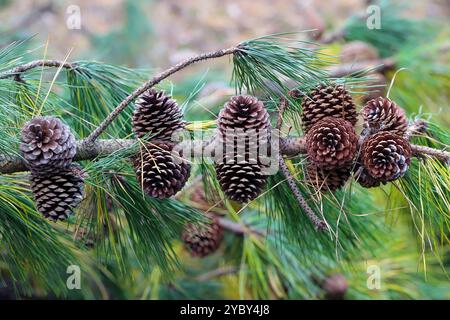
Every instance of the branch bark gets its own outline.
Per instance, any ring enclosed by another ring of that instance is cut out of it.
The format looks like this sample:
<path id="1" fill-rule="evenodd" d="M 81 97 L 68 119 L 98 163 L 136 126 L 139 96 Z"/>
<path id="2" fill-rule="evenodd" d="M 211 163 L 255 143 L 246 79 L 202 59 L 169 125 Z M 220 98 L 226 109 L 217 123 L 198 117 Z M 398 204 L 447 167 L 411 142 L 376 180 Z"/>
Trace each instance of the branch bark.
<path id="1" fill-rule="evenodd" d="M 251 234 L 258 236 L 264 237 L 266 234 L 262 231 L 251 228 L 243 224 L 238 223 L 222 217 L 216 217 L 219 225 L 224 229 L 234 233 L 234 234 L 238 235 L 243 236 Z"/>
<path id="2" fill-rule="evenodd" d="M 135 140 L 127 139 L 116 139 L 112 140 L 99 140 L 87 147 L 86 146 L 83 140 L 77 141 L 77 152 L 74 161 L 92 160 L 100 156 L 106 156 L 130 146 L 136 142 Z M 28 169 L 25 161 L 22 157 L 14 156 L 8 156 L 0 154 L 0 173 L 7 174 L 18 172 L 28 171 Z"/>
<path id="3" fill-rule="evenodd" d="M 448 165 L 450 165 L 450 152 L 443 150 L 436 149 L 424 146 L 416 145 L 411 145 L 411 149 L 412 149 L 414 155 L 428 155 L 436 158 L 443 161 Z"/>
<path id="4" fill-rule="evenodd" d="M 85 141 L 86 145 L 92 144 L 109 125 L 127 106 L 130 103 L 141 94 L 152 87 L 176 72 L 194 63 L 201 61 L 220 57 L 234 53 L 239 50 L 239 46 L 229 48 L 202 54 L 185 60 L 177 64 L 162 72 L 143 84 L 137 89 L 125 98 L 105 119 L 88 137 Z"/>
<path id="5" fill-rule="evenodd" d="M 316 229 L 322 231 L 326 229 L 326 223 L 318 218 L 314 211 L 310 207 L 304 198 L 293 177 L 287 166 L 281 150 L 278 155 L 279 159 L 279 165 L 281 170 L 283 174 L 286 178 L 289 186 L 291 190 L 296 198 L 298 203 L 303 210 L 314 225 Z M 288 101 L 282 97 L 280 104 L 276 128 L 279 131 L 281 128 L 283 120 L 283 113 L 288 106 Z"/>
<path id="6" fill-rule="evenodd" d="M 17 78 L 23 73 L 34 68 L 41 67 L 60 67 L 68 69 L 76 69 L 76 63 L 65 62 L 56 60 L 36 60 L 28 63 L 23 64 L 13 68 L 0 74 L 0 79 L 4 79 L 6 78 L 13 77 Z"/>
<path id="7" fill-rule="evenodd" d="M 77 152 L 74 161 L 92 160 L 98 157 L 106 156 L 113 153 L 133 145 L 137 141 L 132 139 L 100 139 L 89 145 L 83 140 L 77 141 Z M 301 155 L 306 153 L 306 142 L 304 137 L 289 137 L 280 139 L 280 151 L 284 156 L 293 157 Z M 26 164 L 23 158 L 16 156 L 9 156 L 0 154 L 0 174 L 8 174 L 18 172 L 28 171 Z M 450 164 L 450 152 L 446 151 L 418 145 L 410 145 L 413 151 L 415 156 L 426 155 L 431 156 Z M 215 149 L 212 141 L 203 141 L 195 140 L 191 144 L 192 148 L 196 148 L 200 150 L 203 148 L 208 148 Z M 197 157 L 203 157 L 203 153 L 192 152 L 190 156 Z M 207 156 L 214 156 L 214 152 L 205 152 Z M 204 147 L 195 147 L 200 145 Z"/>

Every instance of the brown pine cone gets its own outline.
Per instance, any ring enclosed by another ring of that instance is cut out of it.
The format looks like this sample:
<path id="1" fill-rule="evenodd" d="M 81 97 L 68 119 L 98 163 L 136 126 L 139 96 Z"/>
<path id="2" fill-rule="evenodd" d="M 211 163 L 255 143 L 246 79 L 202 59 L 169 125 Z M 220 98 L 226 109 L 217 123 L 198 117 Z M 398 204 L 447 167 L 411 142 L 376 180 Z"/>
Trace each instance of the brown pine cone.
<path id="1" fill-rule="evenodd" d="M 218 127 L 222 134 L 226 134 L 227 130 L 240 129 L 245 131 L 250 130 L 259 130 L 259 131 L 267 129 L 269 125 L 269 115 L 266 110 L 263 103 L 256 98 L 257 97 L 241 95 L 242 96 L 233 96 L 225 105 L 219 114 L 218 123 Z"/>
<path id="2" fill-rule="evenodd" d="M 261 160 L 261 156 L 269 156 L 260 154 L 261 148 L 266 147 L 271 147 L 269 143 L 270 139 L 269 131 L 270 129 L 269 116 L 263 104 L 257 98 L 250 96 L 234 96 L 230 100 L 221 111 L 219 116 L 218 123 L 219 134 L 217 141 L 223 146 L 223 154 L 215 162 L 216 171 L 219 183 L 222 189 L 230 199 L 244 203 L 256 198 L 264 187 L 266 180 L 264 173 L 265 166 Z"/>
<path id="3" fill-rule="evenodd" d="M 383 131 L 368 137 L 363 144 L 361 150 L 361 156 L 364 168 L 370 176 L 385 182 L 392 181 L 404 175 L 408 169 L 411 159 L 412 152 L 409 142 L 403 138 L 393 133 Z"/>
<path id="4" fill-rule="evenodd" d="M 364 126 L 370 130 L 370 133 L 375 133 L 381 131 L 387 131 L 402 136 L 405 134 L 408 126 L 408 122 L 404 110 L 395 103 L 387 98 L 380 97 L 370 100 L 365 106 L 362 111 L 364 122 Z"/>
<path id="5" fill-rule="evenodd" d="M 163 91 L 157 91 L 152 88 L 142 94 L 138 97 L 132 119 L 133 123 L 133 131 L 138 138 L 141 138 L 148 134 L 149 138 L 159 140 L 165 140 L 170 141 L 174 133 L 182 130 L 186 124 L 182 119 L 183 116 L 177 102 L 169 96 L 166 96 Z"/>
<path id="6" fill-rule="evenodd" d="M 308 133 L 312 126 L 326 117 L 332 117 L 344 119 L 354 125 L 357 123 L 357 114 L 355 105 L 350 94 L 343 85 L 326 85 L 322 84 L 311 92 L 309 96 L 304 96 L 302 103 L 302 125 L 305 133 Z"/>
<path id="7" fill-rule="evenodd" d="M 306 136 L 307 153 L 309 157 L 309 161 L 320 168 L 331 169 L 345 166 L 352 161 L 358 146 L 358 138 L 352 125 L 345 120 L 332 117 L 327 117 L 316 123 L 310 130 Z"/>
<path id="8" fill-rule="evenodd" d="M 21 136 L 22 140 L 20 147 L 22 154 L 25 159 L 30 170 L 40 174 L 52 173 L 69 167 L 76 153 L 76 141 L 68 126 L 62 123 L 59 119 L 51 117 L 36 117 L 26 123 L 22 130 Z"/>
<path id="9" fill-rule="evenodd" d="M 188 193 L 189 197 L 189 200 L 193 203 L 195 207 L 210 212 L 214 212 L 218 209 L 224 209 L 224 207 L 221 203 L 220 194 L 213 188 L 206 193 L 205 186 L 203 181 L 199 181 L 190 186 Z"/>
<path id="10" fill-rule="evenodd" d="M 348 282 L 344 275 L 340 274 L 332 274 L 325 279 L 322 285 L 322 287 L 325 292 L 325 298 L 329 300 L 341 300 L 345 299 L 345 296 L 348 290 Z"/>
<path id="11" fill-rule="evenodd" d="M 44 217 L 54 221 L 61 220 L 66 220 L 69 216 L 73 215 L 73 209 L 76 208 L 83 198 L 83 191 L 85 174 L 81 167 L 76 164 L 72 164 L 69 168 L 63 169 L 55 173 L 42 175 L 32 171 L 30 178 L 31 182 L 31 189 L 34 195 L 38 211 L 44 215 Z"/>
<path id="12" fill-rule="evenodd" d="M 223 238 L 223 231 L 222 227 L 218 223 L 216 218 L 212 218 L 211 224 L 201 224 L 203 225 L 189 223 L 185 227 L 182 233 L 182 239 L 186 248 L 192 256 L 199 257 L 203 257 L 215 252 L 219 247 Z"/>
<path id="13" fill-rule="evenodd" d="M 267 177 L 261 170 L 261 165 L 236 158 L 234 160 L 225 157 L 226 160 L 220 163 L 216 163 L 216 172 L 219 183 L 226 196 L 232 200 L 243 203 L 253 200 L 258 197 L 265 185 Z"/>
<path id="14" fill-rule="evenodd" d="M 313 186 L 316 189 L 320 191 L 331 191 L 333 192 L 343 187 L 350 177 L 351 173 L 351 169 L 352 165 L 348 163 L 346 166 L 329 170 L 322 169 L 312 164 L 308 164 L 306 167 L 306 175 L 305 173 L 306 182 Z"/>
<path id="15" fill-rule="evenodd" d="M 134 165 L 138 179 L 143 189 L 149 196 L 162 199 L 171 197 L 183 188 L 190 175 L 190 165 L 184 160 L 179 153 L 173 150 L 173 144 L 159 142 L 161 143 L 144 146 L 139 154 L 134 159 Z"/>
<path id="16" fill-rule="evenodd" d="M 354 178 L 362 187 L 367 188 L 379 187 L 382 182 L 378 179 L 374 178 L 370 175 L 369 175 L 367 171 L 363 166 L 358 163 L 355 167 L 354 174 Z"/>

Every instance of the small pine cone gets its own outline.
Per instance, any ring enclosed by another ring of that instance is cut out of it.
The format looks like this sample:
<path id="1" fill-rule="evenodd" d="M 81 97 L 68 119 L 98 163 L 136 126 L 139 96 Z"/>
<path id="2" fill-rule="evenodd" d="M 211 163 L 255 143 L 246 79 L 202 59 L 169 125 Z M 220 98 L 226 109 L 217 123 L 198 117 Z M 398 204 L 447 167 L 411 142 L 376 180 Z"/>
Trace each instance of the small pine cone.
<path id="1" fill-rule="evenodd" d="M 141 152 L 134 158 L 134 165 L 138 179 L 143 189 L 149 196 L 162 199 L 171 197 L 183 188 L 190 175 L 190 166 L 182 157 L 179 153 L 173 150 L 173 145 L 168 143 L 161 143 L 152 145 L 148 145 L 142 148 Z"/>
<path id="2" fill-rule="evenodd" d="M 325 279 L 322 285 L 322 287 L 325 292 L 325 298 L 331 300 L 344 300 L 348 289 L 348 282 L 346 278 L 341 274 L 332 274 Z"/>
<path id="3" fill-rule="evenodd" d="M 189 199 L 195 206 L 197 208 L 210 212 L 220 211 L 220 209 L 224 209 L 220 196 L 217 191 L 213 187 L 212 190 L 208 187 L 208 193 L 206 193 L 205 186 L 202 181 L 198 181 L 192 185 L 189 189 L 190 189 L 189 194 Z"/>
<path id="4" fill-rule="evenodd" d="M 40 174 L 52 173 L 61 169 L 69 167 L 76 153 L 76 141 L 68 126 L 62 123 L 59 119 L 51 117 L 36 117 L 26 123 L 22 130 L 21 137 L 21 142 L 20 149 L 30 169 Z"/>
<path id="5" fill-rule="evenodd" d="M 408 126 L 408 122 L 404 110 L 395 103 L 387 98 L 380 97 L 368 101 L 362 111 L 365 127 L 369 129 L 372 134 L 381 131 L 387 131 L 402 136 L 405 134 Z"/>
<path id="6" fill-rule="evenodd" d="M 251 163 L 247 161 L 232 160 L 227 158 L 224 162 L 216 164 L 216 172 L 219 183 L 226 196 L 232 200 L 242 203 L 247 203 L 247 202 L 255 199 L 261 192 L 265 185 L 267 177 L 263 173 L 260 164 L 255 163 Z"/>
<path id="7" fill-rule="evenodd" d="M 270 137 L 269 133 L 270 127 L 269 116 L 263 104 L 257 98 L 250 96 L 234 96 L 230 100 L 221 111 L 219 116 L 218 123 L 219 134 L 218 141 L 222 143 L 224 154 L 220 159 L 216 159 L 215 163 L 218 180 L 222 189 L 230 199 L 243 203 L 250 201 L 256 198 L 264 187 L 266 180 L 264 173 L 265 166 L 262 164 L 261 156 L 269 156 L 260 154 L 263 146 L 267 147 L 267 151 L 270 152 Z"/>
<path id="8" fill-rule="evenodd" d="M 350 162 L 351 162 L 356 152 L 358 144 L 358 138 L 353 127 L 349 122 L 342 119 L 327 117 L 316 123 L 311 129 L 306 136 L 307 153 L 311 162 L 321 168 L 328 169 L 332 169 L 345 166 Z"/>
<path id="9" fill-rule="evenodd" d="M 38 211 L 51 220 L 55 221 L 60 220 L 66 220 L 69 216 L 73 214 L 73 210 L 83 200 L 84 173 L 80 166 L 76 164 L 72 164 L 69 168 L 63 169 L 56 173 L 43 175 L 36 173 L 32 171 L 31 176 L 31 189 L 34 195 Z"/>
<path id="10" fill-rule="evenodd" d="M 157 91 L 152 88 L 142 94 L 138 97 L 132 119 L 133 125 L 133 131 L 138 138 L 141 138 L 148 134 L 151 139 L 164 140 L 170 141 L 174 133 L 183 129 L 185 125 L 181 111 L 176 101 L 169 96 L 166 96 L 163 91 Z"/>
<path id="11" fill-rule="evenodd" d="M 351 176 L 351 163 L 341 168 L 337 168 L 330 170 L 321 169 L 311 163 L 306 166 L 306 181 L 315 188 L 320 191 L 335 191 L 342 188 Z"/>
<path id="12" fill-rule="evenodd" d="M 189 223 L 185 227 L 182 233 L 182 239 L 185 246 L 192 256 L 203 257 L 208 255 L 216 251 L 220 245 L 223 237 L 223 230 L 221 226 L 217 222 L 216 218 L 213 218 L 210 224 L 201 224 L 203 225 Z"/>
<path id="13" fill-rule="evenodd" d="M 218 127 L 222 134 L 226 134 L 227 130 L 241 129 L 245 131 L 250 130 L 255 130 L 259 131 L 267 129 L 269 125 L 269 115 L 266 110 L 263 103 L 253 96 L 241 96 L 233 96 L 224 106 L 219 115 L 218 122 Z"/>
<path id="14" fill-rule="evenodd" d="M 361 148 L 362 148 L 361 156 L 363 165 L 368 174 L 374 178 L 384 182 L 392 181 L 404 175 L 408 168 L 411 160 L 412 151 L 409 142 L 403 138 L 390 132 L 385 132 L 383 131 L 370 136 L 366 139 Z"/>
<path id="15" fill-rule="evenodd" d="M 354 125 L 357 123 L 357 114 L 355 105 L 350 94 L 343 85 L 332 85 L 328 86 L 324 85 L 320 85 L 309 94 L 311 95 L 303 97 L 302 106 L 302 125 L 305 133 L 308 133 L 312 126 L 325 117 L 332 117 L 344 119 Z"/>

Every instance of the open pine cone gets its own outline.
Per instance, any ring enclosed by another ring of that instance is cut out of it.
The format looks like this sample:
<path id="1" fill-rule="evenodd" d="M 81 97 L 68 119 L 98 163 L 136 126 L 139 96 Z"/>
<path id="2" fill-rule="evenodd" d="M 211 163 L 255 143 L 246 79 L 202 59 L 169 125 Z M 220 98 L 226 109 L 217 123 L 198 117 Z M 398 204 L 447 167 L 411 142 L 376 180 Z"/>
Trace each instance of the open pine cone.
<path id="1" fill-rule="evenodd" d="M 378 179 L 375 178 L 370 175 L 367 171 L 360 163 L 361 160 L 358 160 L 357 164 L 355 166 L 354 174 L 354 178 L 361 186 L 365 188 L 369 188 L 378 187 L 382 182 Z"/>
<path id="2" fill-rule="evenodd" d="M 331 169 L 346 166 L 353 158 L 357 149 L 358 142 L 358 138 L 352 125 L 347 121 L 332 117 L 327 117 L 316 123 L 310 130 L 306 136 L 307 152 L 310 162 L 319 167 L 325 169 Z"/>
<path id="3" fill-rule="evenodd" d="M 408 126 L 408 122 L 404 110 L 395 103 L 387 98 L 380 97 L 368 101 L 362 111 L 365 127 L 369 129 L 372 134 L 381 131 L 387 131 L 402 136 L 405 134 Z"/>
<path id="4" fill-rule="evenodd" d="M 149 196 L 162 199 L 171 197 L 183 188 L 190 175 L 190 165 L 183 159 L 179 153 L 173 150 L 173 145 L 169 143 L 161 143 L 151 145 L 146 145 L 134 159 L 134 165 L 138 179 L 143 189 Z"/>
<path id="5" fill-rule="evenodd" d="M 408 168 L 411 160 L 412 151 L 409 142 L 403 138 L 393 133 L 383 131 L 370 136 L 366 139 L 362 146 L 361 156 L 364 167 L 368 174 L 374 178 L 384 182 L 392 181 L 404 175 Z"/>
<path id="6" fill-rule="evenodd" d="M 306 167 L 306 174 L 305 176 L 306 182 L 313 186 L 316 189 L 320 191 L 335 191 L 342 188 L 351 176 L 351 170 L 352 164 L 347 164 L 346 166 L 329 170 L 322 169 L 312 164 L 308 164 Z"/>
<path id="7" fill-rule="evenodd" d="M 231 98 L 220 113 L 218 121 L 219 136 L 217 141 L 223 146 L 223 154 L 220 158 L 215 160 L 216 171 L 219 183 L 222 189 L 229 198 L 236 201 L 244 203 L 254 199 L 258 196 L 265 184 L 266 180 L 264 173 L 264 165 L 261 160 L 259 152 L 264 145 L 268 148 L 269 134 L 270 125 L 269 122 L 269 116 L 263 104 L 257 98 L 250 96 L 236 96 Z"/>
<path id="8" fill-rule="evenodd" d="M 309 95 L 304 97 L 302 103 L 302 123 L 305 133 L 308 133 L 314 124 L 326 117 L 332 117 L 344 119 L 354 125 L 357 123 L 357 114 L 355 105 L 350 94 L 343 85 L 325 85 L 323 84 L 312 91 Z"/>
<path id="9" fill-rule="evenodd" d="M 218 127 L 222 134 L 225 134 L 229 130 L 237 129 L 238 130 L 256 130 L 261 131 L 268 128 L 269 124 L 269 115 L 266 110 L 263 103 L 256 98 L 257 97 L 241 95 L 232 97 L 225 105 L 225 107 L 220 112 L 218 120 Z"/>
<path id="10" fill-rule="evenodd" d="M 186 248 L 192 256 L 203 257 L 208 255 L 216 251 L 220 245 L 223 237 L 223 230 L 221 226 L 217 222 L 216 218 L 212 218 L 211 224 L 201 224 L 203 225 L 189 223 L 185 227 L 182 233 L 182 239 Z"/>
<path id="11" fill-rule="evenodd" d="M 133 131 L 138 138 L 141 138 L 148 134 L 150 139 L 165 140 L 170 141 L 174 133 L 184 129 L 185 123 L 182 119 L 182 113 L 176 101 L 169 96 L 166 96 L 163 91 L 157 91 L 152 88 L 142 94 L 138 97 L 132 119 L 133 125 Z"/>
<path id="12" fill-rule="evenodd" d="M 69 168 L 63 169 L 55 173 L 42 175 L 32 171 L 30 178 L 31 182 L 31 189 L 34 195 L 38 211 L 51 220 L 55 221 L 60 220 L 65 220 L 73 214 L 73 209 L 76 208 L 83 198 L 84 172 L 80 166 L 76 164 L 72 164 Z"/>
<path id="13" fill-rule="evenodd" d="M 59 119 L 52 117 L 36 117 L 26 123 L 22 130 L 21 137 L 22 141 L 20 147 L 22 154 L 25 159 L 30 170 L 40 174 L 51 173 L 69 167 L 76 153 L 76 141 L 68 126 L 62 123 Z"/>
<path id="14" fill-rule="evenodd" d="M 267 177 L 262 171 L 260 164 L 254 163 L 250 163 L 238 157 L 233 159 L 225 157 L 223 162 L 219 163 L 216 163 L 216 172 L 219 183 L 226 196 L 232 200 L 242 203 L 245 203 L 254 199 L 260 194 L 265 185 Z"/>

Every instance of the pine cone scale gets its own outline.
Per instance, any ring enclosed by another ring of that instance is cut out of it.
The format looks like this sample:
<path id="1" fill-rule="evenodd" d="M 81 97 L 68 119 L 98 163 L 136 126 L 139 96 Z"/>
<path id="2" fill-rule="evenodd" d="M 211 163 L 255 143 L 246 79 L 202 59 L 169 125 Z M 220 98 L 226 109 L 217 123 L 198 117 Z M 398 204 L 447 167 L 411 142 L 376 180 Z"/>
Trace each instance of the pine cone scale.
<path id="1" fill-rule="evenodd" d="M 175 100 L 173 100 L 170 96 L 166 96 L 163 91 L 157 91 L 154 89 L 150 89 L 142 94 L 137 100 L 132 120 L 133 122 L 133 130 L 138 139 L 148 135 L 153 139 L 171 141 L 173 134 L 183 129 L 186 123 L 182 120 L 182 115 L 181 110 Z"/>
<path id="2" fill-rule="evenodd" d="M 315 165 L 324 169 L 331 169 L 347 165 L 348 163 L 352 161 L 357 149 L 358 139 L 352 125 L 345 120 L 332 117 L 327 117 L 316 123 L 310 130 L 306 136 L 307 152 L 311 162 Z"/>
<path id="3" fill-rule="evenodd" d="M 266 181 L 266 176 L 262 174 L 264 167 L 259 159 L 258 148 L 264 144 L 268 143 L 269 137 L 269 116 L 262 102 L 251 96 L 234 96 L 230 100 L 220 112 L 218 120 L 218 132 L 219 130 L 218 142 L 223 146 L 224 154 L 220 159 L 216 159 L 215 167 L 218 181 L 226 196 L 231 199 L 240 202 L 245 203 L 254 199 L 258 196 L 264 186 Z"/>
<path id="4" fill-rule="evenodd" d="M 352 97 L 342 85 L 329 86 L 325 85 L 321 85 L 310 93 L 310 95 L 304 98 L 302 102 L 302 125 L 306 134 L 310 130 L 313 125 L 326 117 L 330 117 L 341 118 L 349 122 L 353 125 L 357 122 L 357 117 L 356 108 L 352 100 Z"/>
<path id="5" fill-rule="evenodd" d="M 393 133 L 382 131 L 371 136 L 363 143 L 361 156 L 364 167 L 368 174 L 374 178 L 384 182 L 392 181 L 404 175 L 408 169 L 411 159 L 412 152 L 409 142 L 403 138 Z"/>
<path id="6" fill-rule="evenodd" d="M 190 175 L 190 165 L 182 158 L 180 154 L 173 150 L 173 145 L 161 142 L 157 144 L 146 146 L 134 160 L 134 165 L 137 177 L 143 189 L 149 196 L 163 199 L 168 198 L 174 195 L 183 188 Z M 181 163 L 176 163 L 178 159 Z"/>
<path id="7" fill-rule="evenodd" d="M 35 171 L 42 174 L 49 173 L 62 169 L 68 168 L 72 162 L 76 152 L 76 141 L 68 126 L 63 124 L 59 119 L 48 117 L 36 117 L 25 124 L 22 130 L 22 139 L 20 147 L 23 156 L 27 162 L 27 164 L 31 171 Z"/>

